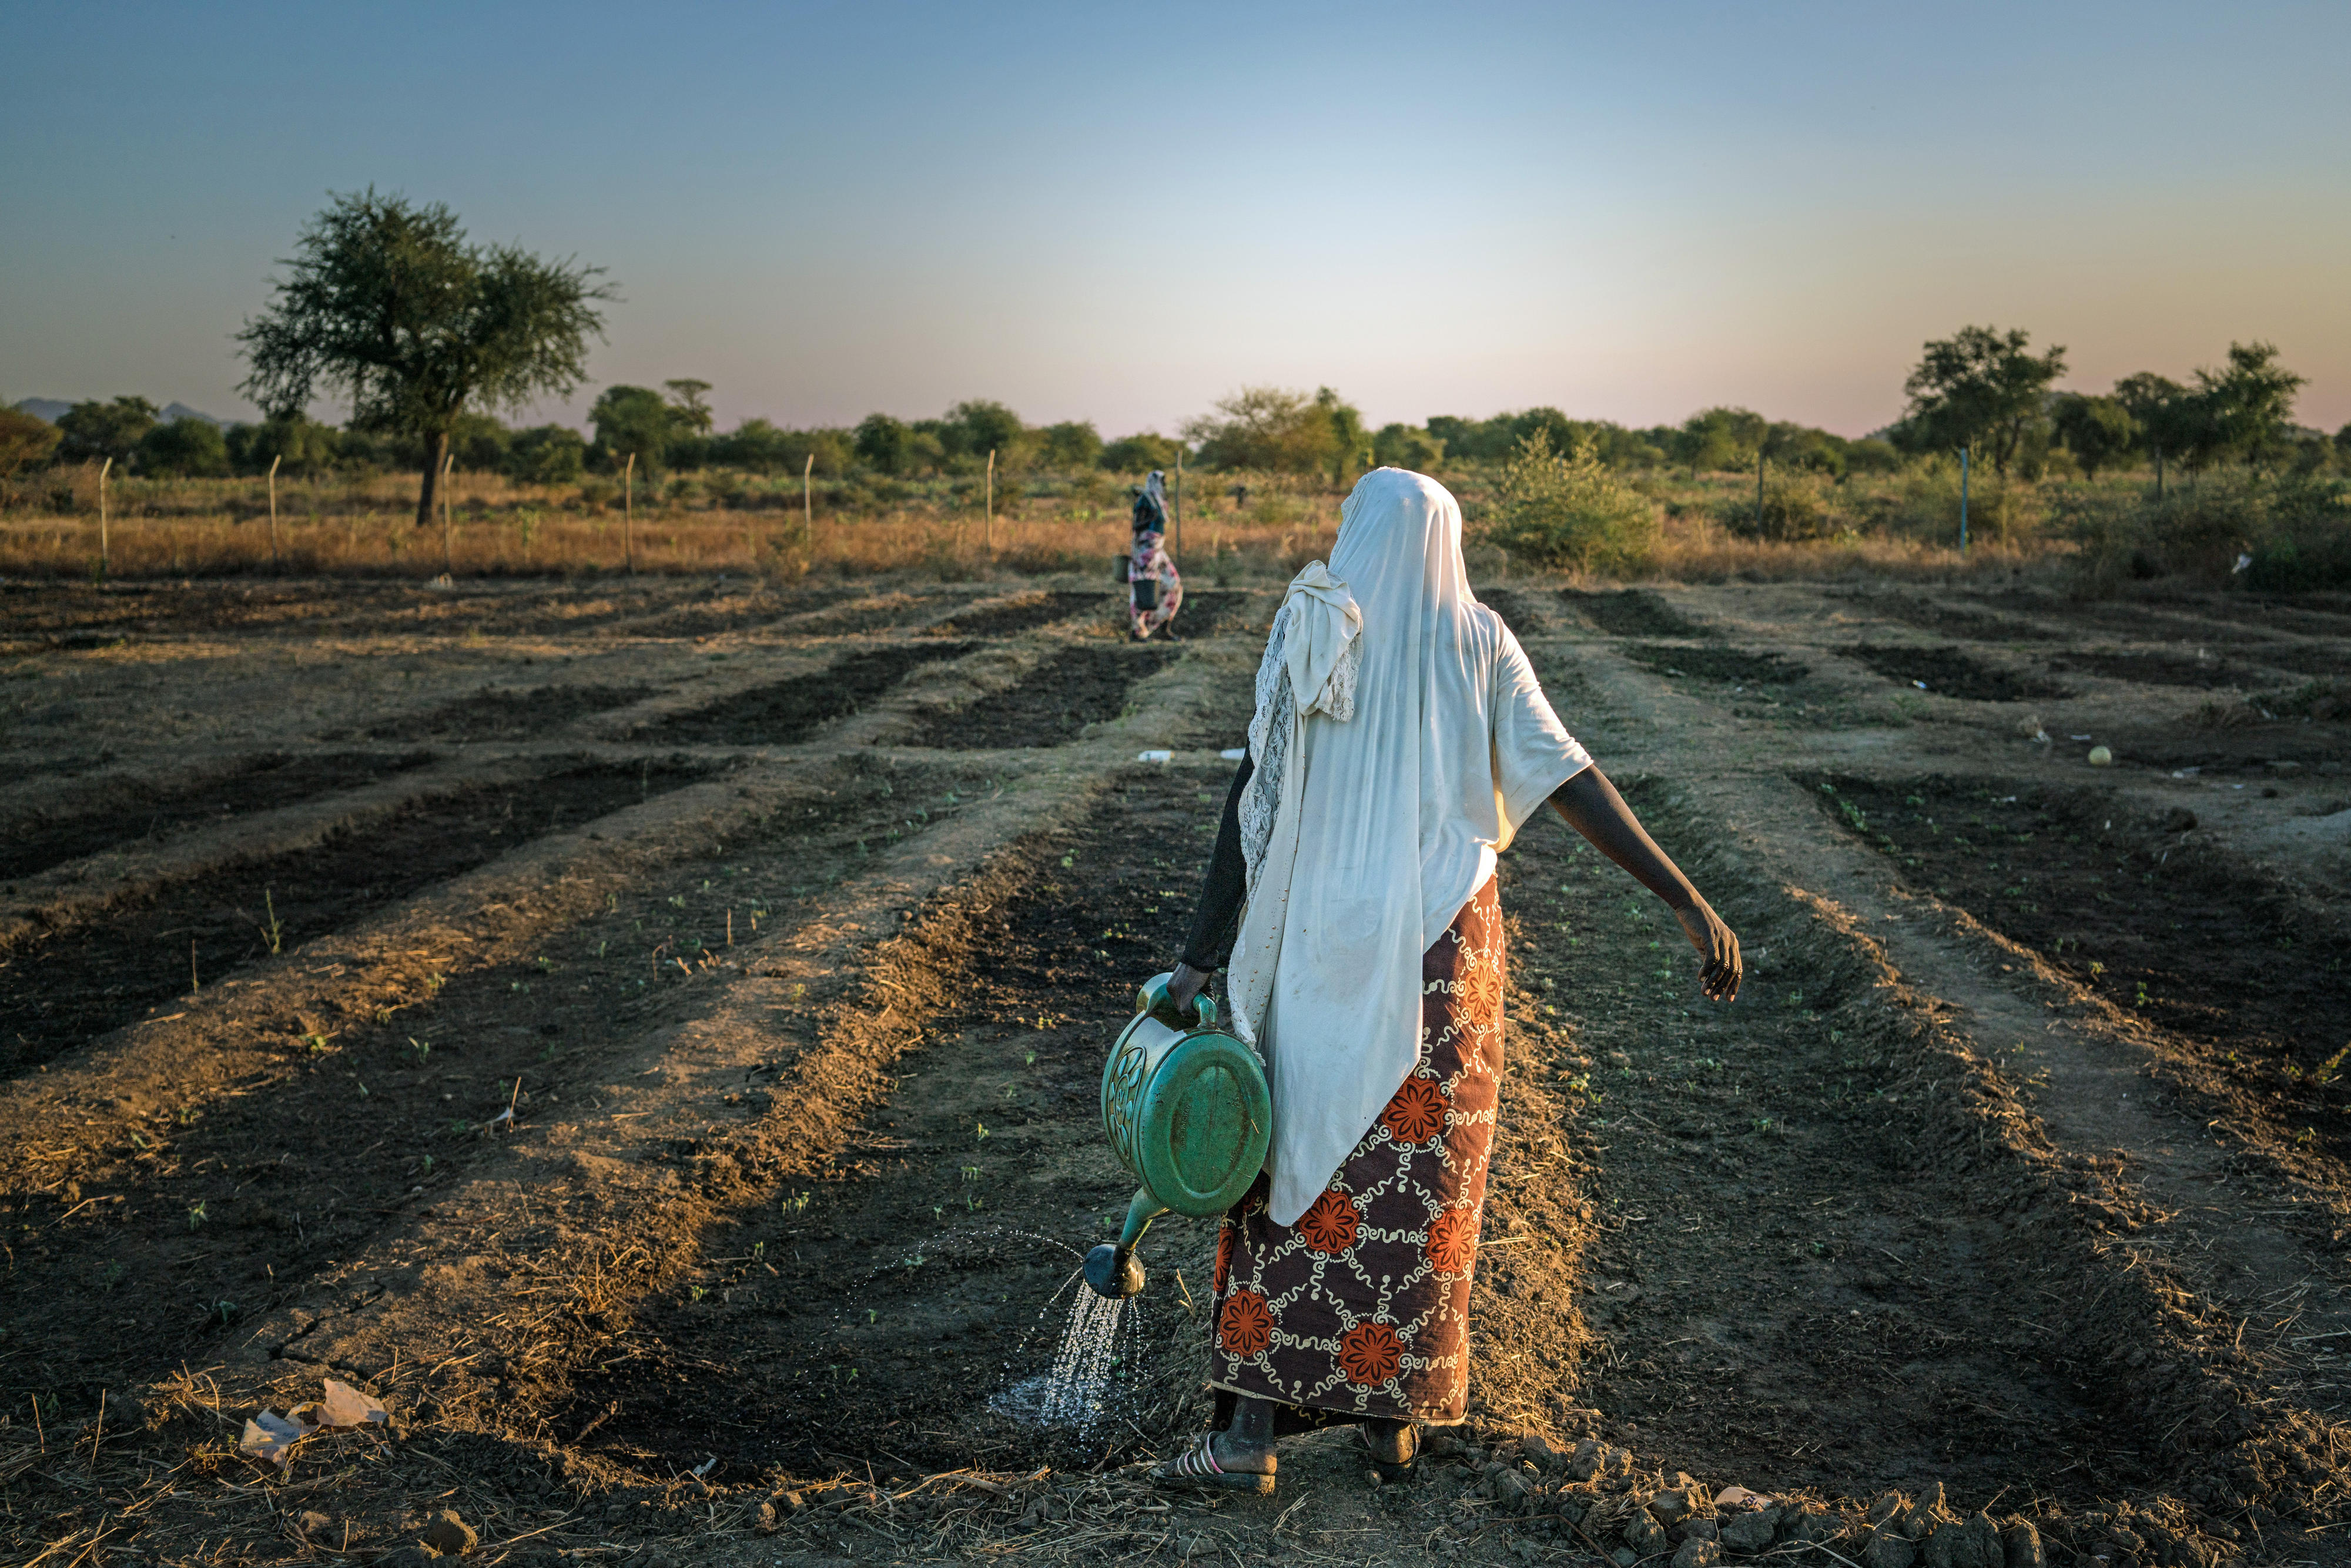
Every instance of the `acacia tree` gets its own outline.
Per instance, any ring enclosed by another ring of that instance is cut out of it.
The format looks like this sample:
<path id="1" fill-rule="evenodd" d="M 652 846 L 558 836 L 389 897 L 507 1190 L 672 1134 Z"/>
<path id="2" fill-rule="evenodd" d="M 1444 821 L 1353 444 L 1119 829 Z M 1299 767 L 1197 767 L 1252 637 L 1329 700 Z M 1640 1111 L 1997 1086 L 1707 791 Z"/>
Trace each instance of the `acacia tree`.
<path id="1" fill-rule="evenodd" d="M 2275 363 L 2279 351 L 2273 344 L 2257 341 L 2250 344 L 2231 343 L 2226 368 L 2197 370 L 2196 377 L 2212 456 L 2235 454 L 2249 466 L 2277 455 L 2291 443 L 2291 416 L 2295 394 L 2306 379 Z"/>
<path id="2" fill-rule="evenodd" d="M 2041 416 L 2047 388 L 2064 370 L 2064 348 L 2053 345 L 2044 355 L 2032 354 L 2026 331 L 1971 326 L 1961 329 L 1951 340 L 1927 342 L 1921 361 L 1905 382 L 1911 402 L 1905 420 L 1914 442 L 1923 447 L 1984 447 L 2002 477 L 2027 432 Z"/>
<path id="3" fill-rule="evenodd" d="M 300 413 L 322 382 L 349 392 L 354 430 L 409 437 L 423 447 L 417 521 L 429 523 L 453 428 L 468 406 L 517 408 L 540 396 L 567 396 L 584 377 L 587 339 L 602 334 L 597 302 L 612 297 L 600 268 L 543 259 L 512 246 L 473 246 L 445 204 L 413 205 L 399 196 L 380 197 L 372 191 L 339 196 L 305 228 L 268 309 L 239 333 L 252 371 L 240 389 L 276 418 Z"/>

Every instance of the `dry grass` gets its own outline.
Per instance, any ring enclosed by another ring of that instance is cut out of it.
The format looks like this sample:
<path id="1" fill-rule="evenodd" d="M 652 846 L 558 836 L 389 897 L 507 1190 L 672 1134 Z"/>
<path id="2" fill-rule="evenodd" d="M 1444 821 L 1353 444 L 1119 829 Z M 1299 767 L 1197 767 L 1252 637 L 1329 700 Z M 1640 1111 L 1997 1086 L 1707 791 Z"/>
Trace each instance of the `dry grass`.
<path id="1" fill-rule="evenodd" d="M 518 486 L 496 476 L 458 474 L 451 480 L 449 529 L 414 525 L 413 476 L 384 475 L 280 481 L 275 543 L 262 480 L 120 480 L 110 486 L 106 574 L 116 579 L 217 578 L 281 571 L 289 575 L 402 578 L 740 572 L 789 580 L 814 575 L 918 574 L 952 581 L 1007 574 L 1078 573 L 1106 578 L 1129 540 L 1122 495 L 1101 476 L 1033 476 L 1008 486 L 991 522 L 966 480 L 822 482 L 811 519 L 804 520 L 797 487 L 726 473 L 674 476 L 636 494 L 632 517 L 609 479 L 554 486 Z M 1892 522 L 1845 528 L 1828 538 L 1781 544 L 1741 538 L 1718 520 L 1746 482 L 1732 475 L 1652 484 L 1666 517 L 1657 547 L 1622 577 L 1682 580 L 2004 573 L 2024 563 L 2071 555 L 2072 543 L 2024 532 L 1980 543 L 1963 559 L 1939 534 Z M 1325 482 L 1294 476 L 1193 476 L 1186 499 L 1181 560 L 1188 576 L 1217 581 L 1276 581 L 1331 549 L 1343 495 Z M 95 472 L 59 469 L 17 484 L 0 507 L 0 575 L 53 579 L 97 576 L 100 548 Z M 1474 535 L 1492 476 L 1470 470 L 1445 476 L 1463 498 Z M 1886 514 L 1893 499 L 1859 486 L 1843 494 L 1855 513 Z M 1479 563 L 1481 576 L 1500 576 L 1509 567 L 1490 548 Z"/>
<path id="2" fill-rule="evenodd" d="M 1667 520 L 1661 539 L 1640 568 L 1619 576 L 1683 581 L 1763 580 L 1867 578 L 1946 580 L 1956 576 L 2007 576 L 2021 569 L 2070 559 L 2075 550 L 2071 541 L 2045 538 L 1977 542 L 1963 556 L 1954 544 L 1893 533 L 1851 534 L 1814 540 L 1776 543 L 1735 536 L 1709 519 L 1687 517 Z"/>

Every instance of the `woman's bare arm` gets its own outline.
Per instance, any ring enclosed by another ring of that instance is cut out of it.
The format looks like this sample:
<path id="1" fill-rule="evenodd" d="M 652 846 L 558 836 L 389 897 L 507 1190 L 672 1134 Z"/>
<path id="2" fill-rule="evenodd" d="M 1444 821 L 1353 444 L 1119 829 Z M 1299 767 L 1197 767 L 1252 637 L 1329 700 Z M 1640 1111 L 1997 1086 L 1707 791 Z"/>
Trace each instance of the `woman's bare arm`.
<path id="1" fill-rule="evenodd" d="M 1604 773 L 1595 765 L 1583 768 L 1552 794 L 1550 802 L 1563 819 L 1598 850 L 1664 901 L 1676 916 L 1702 961 L 1701 989 L 1710 999 L 1728 1001 L 1736 997 L 1744 969 L 1737 937 L 1677 866 L 1651 839 Z"/>

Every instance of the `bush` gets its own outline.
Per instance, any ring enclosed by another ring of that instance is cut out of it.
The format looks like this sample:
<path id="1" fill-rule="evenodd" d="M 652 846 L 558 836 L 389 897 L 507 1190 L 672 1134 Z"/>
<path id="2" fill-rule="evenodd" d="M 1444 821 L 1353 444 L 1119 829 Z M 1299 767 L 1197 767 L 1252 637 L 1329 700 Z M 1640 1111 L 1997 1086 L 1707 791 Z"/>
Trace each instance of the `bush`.
<path id="1" fill-rule="evenodd" d="M 155 427 L 158 410 L 150 401 L 139 396 L 120 396 L 107 403 L 90 400 L 75 405 L 57 421 L 63 437 L 59 455 L 66 463 L 99 462 L 110 457 L 118 467 L 126 465 L 146 434 Z"/>
<path id="2" fill-rule="evenodd" d="M 2059 510 L 2067 531 L 2082 542 L 2085 565 L 2095 580 L 2184 575 L 2212 582 L 2232 580 L 2259 591 L 2291 592 L 2351 587 L 2351 484 L 2320 475 L 2270 476 L 2239 471 L 2208 475 L 2190 486 L 2174 487 L 2159 501 L 2147 494 L 2068 495 Z"/>
<path id="3" fill-rule="evenodd" d="M 506 471 L 510 478 L 521 483 L 543 485 L 569 484 L 580 477 L 585 465 L 586 442 L 579 433 L 562 425 L 551 423 L 516 432 L 507 448 Z"/>
<path id="4" fill-rule="evenodd" d="M 507 467 L 513 434 L 503 423 L 489 415 L 469 413 L 459 415 L 451 432 L 450 453 L 456 467 L 471 472 L 503 472 Z"/>
<path id="5" fill-rule="evenodd" d="M 2252 546 L 2242 574 L 2246 586 L 2256 591 L 2284 592 L 2351 589 L 2351 486 L 2314 475 L 2294 475 L 2260 486 L 2264 498 L 2262 527 Z"/>
<path id="6" fill-rule="evenodd" d="M 237 424 L 227 431 L 225 440 L 231 464 L 237 472 L 251 475 L 266 475 L 275 458 L 283 475 L 310 476 L 333 465 L 342 452 L 343 437 L 335 428 L 298 415 L 268 419 L 258 424 Z"/>
<path id="7" fill-rule="evenodd" d="M 1538 430 L 1523 441 L 1501 475 L 1485 538 L 1522 559 L 1545 567 L 1584 570 L 1636 563 L 1646 555 L 1660 531 L 1656 507 L 1647 497 L 1616 477 L 1584 443 L 1564 455 L 1552 452 L 1547 432 Z"/>
<path id="8" fill-rule="evenodd" d="M 1861 524 L 1941 546 L 1956 546 L 1959 541 L 1962 486 L 1957 460 L 1938 453 L 1912 464 L 1895 488 L 1876 493 L 1855 502 Z M 1966 509 L 1969 538 L 1973 542 L 2015 542 L 2036 534 L 2040 526 L 2040 508 L 2031 485 L 2007 485 L 1979 465 L 1968 483 Z"/>
<path id="9" fill-rule="evenodd" d="M 1100 461 L 1104 444 L 1094 426 L 1090 422 L 1063 422 L 1044 428 L 1037 436 L 1036 459 L 1044 466 L 1054 471 L 1070 472 L 1092 468 Z"/>
<path id="10" fill-rule="evenodd" d="M 57 449 L 62 434 L 57 427 L 34 415 L 17 410 L 0 408 L 0 480 L 6 480 L 21 470 L 45 464 Z"/>
<path id="11" fill-rule="evenodd" d="M 231 472 L 226 437 L 219 426 L 203 419 L 184 417 L 149 429 L 138 445 L 139 466 L 142 473 L 189 477 L 217 477 Z"/>
<path id="12" fill-rule="evenodd" d="M 1373 440 L 1374 463 L 1425 473 L 1439 465 L 1445 455 L 1447 443 L 1424 430 L 1395 422 L 1383 427 Z"/>
<path id="13" fill-rule="evenodd" d="M 812 455 L 815 473 L 833 476 L 845 471 L 852 461 L 852 434 L 837 430 L 788 431 L 778 427 L 763 418 L 746 419 L 732 434 L 709 440 L 707 455 L 710 463 L 768 474 L 786 473 L 799 476 Z"/>
<path id="14" fill-rule="evenodd" d="M 1817 482 L 1767 476 L 1760 507 L 1752 494 L 1723 499 L 1717 504 L 1716 519 L 1729 533 L 1779 543 L 1826 538 L 1841 530 L 1841 521 L 1827 503 Z"/>
<path id="15" fill-rule="evenodd" d="M 1180 447 L 1177 442 L 1151 432 L 1144 432 L 1112 442 L 1103 447 L 1099 461 L 1100 468 L 1123 473 L 1146 473 L 1154 469 L 1168 469 L 1174 466 Z"/>

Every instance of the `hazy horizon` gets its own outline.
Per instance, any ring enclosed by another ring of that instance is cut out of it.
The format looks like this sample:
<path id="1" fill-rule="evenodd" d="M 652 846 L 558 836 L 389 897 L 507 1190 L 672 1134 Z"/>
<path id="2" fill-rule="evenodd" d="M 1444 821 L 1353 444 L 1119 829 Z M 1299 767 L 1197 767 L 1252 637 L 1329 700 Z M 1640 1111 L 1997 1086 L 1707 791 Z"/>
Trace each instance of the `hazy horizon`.
<path id="1" fill-rule="evenodd" d="M 2141 369 L 2184 379 L 2238 340 L 2270 340 L 2308 381 L 2295 417 L 2330 431 L 2351 420 L 2351 115 L 2336 78 L 2351 46 L 2351 10 L 2317 6 L 1975 7 L 1935 19 L 1862 8 L 1201 8 L 1169 14 L 1031 5 L 1001 15 L 936 6 L 405 8 L 397 16 L 262 5 L 14 10 L 0 24 L 16 84 L 0 114 L 0 398 L 145 396 L 246 418 L 233 332 L 266 302 L 268 279 L 329 192 L 373 187 L 452 206 L 474 235 L 605 266 L 620 290 L 580 398 L 531 413 L 577 423 L 601 385 L 705 378 L 722 427 L 756 414 L 791 426 L 935 413 L 965 397 L 999 398 L 1033 423 L 1090 418 L 1106 435 L 1176 427 L 1242 383 L 1338 387 L 1375 423 L 1537 406 L 1646 426 L 1725 402 L 1857 435 L 1896 418 L 1921 341 L 1973 322 L 2021 328 L 2070 350 L 2064 386 L 2098 391 Z"/>

